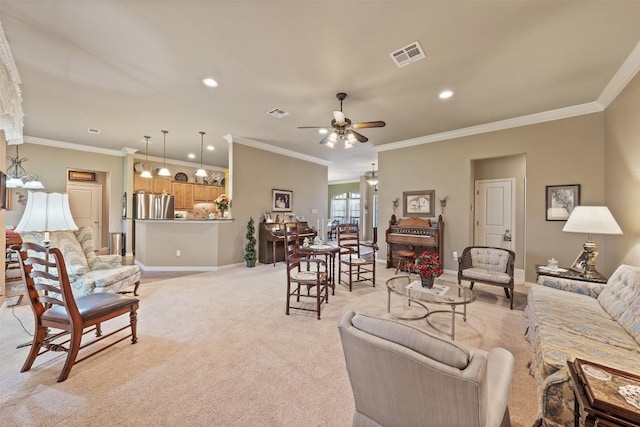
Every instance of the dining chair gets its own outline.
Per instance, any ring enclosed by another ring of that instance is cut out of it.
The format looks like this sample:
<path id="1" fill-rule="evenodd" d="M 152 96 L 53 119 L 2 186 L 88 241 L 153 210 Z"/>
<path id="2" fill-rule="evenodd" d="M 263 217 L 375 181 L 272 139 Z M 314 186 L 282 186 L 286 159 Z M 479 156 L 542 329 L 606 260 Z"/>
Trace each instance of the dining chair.
<path id="1" fill-rule="evenodd" d="M 321 304 L 329 301 L 327 263 L 320 259 L 315 258 L 301 257 L 298 250 L 300 238 L 299 239 L 298 227 L 296 223 L 286 223 L 284 231 L 285 259 L 287 270 L 287 290 L 286 315 L 290 315 L 290 309 L 309 311 L 316 312 L 318 321 L 321 317 Z M 306 298 L 314 300 L 315 304 L 315 308 L 310 308 L 303 302 L 301 302 L 301 298 Z M 301 304 L 291 305 L 291 297 L 295 297 L 296 302 Z M 304 288 L 306 292 L 300 292 Z"/>
<path id="2" fill-rule="evenodd" d="M 62 351 L 67 352 L 66 360 L 57 382 L 65 381 L 74 365 L 130 337 L 133 345 L 137 342 L 137 311 L 140 301 L 136 298 L 113 293 L 95 293 L 76 298 L 73 295 L 64 259 L 61 251 L 57 248 L 49 248 L 33 243 L 23 243 L 19 252 L 19 260 L 21 272 L 35 320 L 35 330 L 30 351 L 20 372 L 29 371 L 37 357 L 50 351 Z M 108 344 L 81 358 L 77 359 L 80 350 L 103 340 L 130 327 L 130 333 L 113 340 Z M 106 321 L 128 313 L 129 323 L 102 336 L 101 324 Z M 94 331 L 96 338 L 82 344 L 83 335 Z M 51 335 L 47 332 L 49 328 L 62 331 Z"/>
<path id="3" fill-rule="evenodd" d="M 339 282 L 349 285 L 349 291 L 352 291 L 353 284 L 359 282 L 370 282 L 375 288 L 376 270 L 376 252 L 378 248 L 377 244 L 373 243 L 365 243 L 360 241 L 358 224 L 354 223 L 339 224 L 337 230 L 338 247 L 340 248 L 338 274 Z M 343 275 L 347 277 L 343 281 Z"/>

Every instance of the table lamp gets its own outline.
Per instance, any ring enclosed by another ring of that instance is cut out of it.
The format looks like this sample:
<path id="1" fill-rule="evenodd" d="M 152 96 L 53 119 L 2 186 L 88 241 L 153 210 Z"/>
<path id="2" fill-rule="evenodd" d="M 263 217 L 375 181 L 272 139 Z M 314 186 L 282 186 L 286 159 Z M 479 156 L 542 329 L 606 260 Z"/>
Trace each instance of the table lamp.
<path id="1" fill-rule="evenodd" d="M 27 231 L 40 232 L 44 232 L 43 245 L 48 248 L 50 243 L 50 232 L 54 231 L 77 230 L 78 228 L 72 217 L 69 205 L 68 194 L 58 193 L 50 193 L 29 191 L 26 205 L 24 213 L 19 223 L 15 229 L 16 232 L 21 233 Z"/>
<path id="2" fill-rule="evenodd" d="M 597 246 L 595 242 L 592 238 L 592 234 L 624 234 L 607 207 L 605 206 L 575 206 L 562 230 L 566 232 L 583 233 L 588 233 L 588 238 L 583 247 L 583 252 L 586 257 L 583 275 L 586 278 L 593 278 L 597 276 L 597 272 L 595 268 L 595 259 L 598 255 Z"/>

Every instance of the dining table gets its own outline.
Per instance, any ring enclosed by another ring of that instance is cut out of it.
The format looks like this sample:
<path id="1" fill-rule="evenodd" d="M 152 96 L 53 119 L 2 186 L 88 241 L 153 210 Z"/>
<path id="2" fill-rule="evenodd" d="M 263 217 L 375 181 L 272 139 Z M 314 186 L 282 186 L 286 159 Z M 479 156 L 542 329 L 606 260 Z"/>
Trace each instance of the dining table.
<path id="1" fill-rule="evenodd" d="M 306 257 L 310 258 L 323 257 L 326 263 L 329 283 L 332 289 L 332 295 L 335 295 L 335 269 L 336 257 L 340 250 L 339 246 L 335 246 L 326 244 L 311 244 L 307 245 L 301 245 L 298 250 L 301 257 Z"/>

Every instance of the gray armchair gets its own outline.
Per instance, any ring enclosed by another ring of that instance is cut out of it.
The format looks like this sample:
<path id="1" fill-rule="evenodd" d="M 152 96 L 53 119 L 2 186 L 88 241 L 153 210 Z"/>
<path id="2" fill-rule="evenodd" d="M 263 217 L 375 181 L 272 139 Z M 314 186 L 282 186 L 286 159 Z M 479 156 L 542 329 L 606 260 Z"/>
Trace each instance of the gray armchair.
<path id="1" fill-rule="evenodd" d="M 339 324 L 339 329 L 348 372 L 355 400 L 354 426 L 435 426 L 494 427 L 510 425 L 508 406 L 514 363 L 513 355 L 505 349 L 495 348 L 487 352 L 482 350 L 465 347 L 452 341 L 395 321 L 355 313 L 351 311 L 344 314 Z"/>
<path id="2" fill-rule="evenodd" d="M 462 280 L 466 280 L 470 282 L 470 288 L 473 289 L 475 281 L 476 282 L 503 287 L 506 297 L 510 299 L 510 309 L 513 309 L 514 291 L 514 275 L 515 253 L 512 251 L 504 248 L 481 246 L 472 246 L 464 249 L 461 257 L 459 257 L 458 280 L 458 284 L 462 284 Z"/>

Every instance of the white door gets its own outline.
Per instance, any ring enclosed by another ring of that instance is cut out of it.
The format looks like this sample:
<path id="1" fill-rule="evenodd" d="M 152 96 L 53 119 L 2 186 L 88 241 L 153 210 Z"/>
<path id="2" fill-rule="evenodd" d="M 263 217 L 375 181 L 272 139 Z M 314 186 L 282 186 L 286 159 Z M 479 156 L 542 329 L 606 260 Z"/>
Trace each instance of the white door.
<path id="1" fill-rule="evenodd" d="M 515 179 L 501 179 L 497 180 L 486 180 L 476 181 L 475 188 L 476 197 L 475 206 L 475 222 L 474 245 L 499 247 L 513 250 L 514 246 L 513 214 L 516 209 L 513 205 L 515 198 L 513 192 L 515 188 Z"/>
<path id="2" fill-rule="evenodd" d="M 67 184 L 67 192 L 69 196 L 69 204 L 73 219 L 78 226 L 88 226 L 92 228 L 93 232 L 93 241 L 95 250 L 99 249 L 103 246 L 101 241 L 102 233 L 101 225 L 102 199 L 102 186 L 99 184 Z"/>

